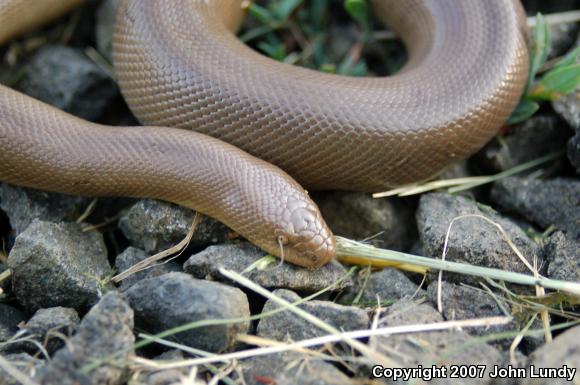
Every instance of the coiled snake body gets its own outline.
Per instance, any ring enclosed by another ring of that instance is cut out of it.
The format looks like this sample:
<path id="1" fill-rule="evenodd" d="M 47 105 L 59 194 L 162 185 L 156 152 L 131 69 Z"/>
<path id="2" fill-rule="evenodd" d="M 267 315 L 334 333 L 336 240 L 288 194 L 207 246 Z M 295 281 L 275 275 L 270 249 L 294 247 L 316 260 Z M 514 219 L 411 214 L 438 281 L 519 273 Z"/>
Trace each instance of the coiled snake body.
<path id="1" fill-rule="evenodd" d="M 353 78 L 321 73 L 273 61 L 248 48 L 233 35 L 243 16 L 241 0 L 125 0 L 119 10 L 114 37 L 114 65 L 124 97 L 144 127 L 109 127 L 86 122 L 4 87 L 0 88 L 0 181 L 65 193 L 95 196 L 126 196 L 158 198 L 187 206 L 218 219 L 265 250 L 302 266 L 321 266 L 335 254 L 334 239 L 318 209 L 294 178 L 307 188 L 373 191 L 430 177 L 445 166 L 478 150 L 493 136 L 517 104 L 528 75 L 527 33 L 523 11 L 517 0 L 373 0 L 375 13 L 402 37 L 410 57 L 404 69 L 394 76 L 383 78 Z M 22 24 L 12 22 L 14 14 L 40 12 L 58 2 L 64 11 L 79 0 L 0 0 L 0 38 L 5 40 L 43 20 L 38 16 L 22 19 Z"/>

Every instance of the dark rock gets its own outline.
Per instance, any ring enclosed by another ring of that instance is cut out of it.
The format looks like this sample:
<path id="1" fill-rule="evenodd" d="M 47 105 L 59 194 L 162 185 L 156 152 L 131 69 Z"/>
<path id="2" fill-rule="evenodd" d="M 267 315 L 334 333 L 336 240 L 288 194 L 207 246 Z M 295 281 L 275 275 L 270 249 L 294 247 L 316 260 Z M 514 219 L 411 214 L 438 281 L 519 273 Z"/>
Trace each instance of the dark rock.
<path id="1" fill-rule="evenodd" d="M 456 220 L 450 231 L 446 260 L 530 274 L 528 269 L 512 249 L 496 227 L 484 219 L 470 215 L 483 216 L 500 225 L 515 245 L 528 260 L 531 265 L 534 257 L 538 257 L 538 265 L 541 265 L 541 250 L 539 246 L 527 237 L 523 230 L 510 220 L 501 216 L 495 212 L 461 196 L 455 196 L 438 193 L 434 193 L 421 196 L 417 217 L 419 232 L 426 255 L 436 258 L 441 257 L 449 226 L 453 219 L 462 216 L 467 216 Z M 446 280 L 450 281 L 471 282 L 477 282 L 477 278 L 464 275 L 445 273 Z"/>
<path id="2" fill-rule="evenodd" d="M 43 45 L 30 59 L 24 67 L 25 77 L 16 85 L 17 89 L 35 98 L 48 103 L 62 110 L 88 120 L 96 120 L 101 117 L 106 110 L 119 95 L 119 90 L 111 78 L 103 70 L 80 51 L 66 46 Z"/>
<path id="3" fill-rule="evenodd" d="M 316 292 L 331 285 L 347 274 L 346 269 L 338 263 L 330 263 L 318 269 L 308 269 L 287 263 L 280 264 L 278 259 L 264 268 L 257 267 L 249 271 L 245 270 L 260 259 L 264 257 L 265 253 L 256 247 L 246 242 L 232 244 L 226 244 L 210 246 L 204 250 L 190 257 L 183 266 L 185 271 L 197 278 L 224 281 L 229 281 L 219 273 L 219 269 L 223 268 L 240 273 L 245 272 L 245 276 L 257 284 L 267 288 L 285 288 L 297 291 L 310 292 Z M 352 280 L 348 278 L 337 284 L 333 291 L 338 291 L 352 285 Z"/>
<path id="4" fill-rule="evenodd" d="M 316 337 L 328 334 L 329 333 L 318 328 L 289 310 L 285 310 L 264 318 L 260 320 L 257 329 L 257 334 L 262 337 L 282 341 L 290 340 L 295 341 Z M 327 301 L 312 300 L 299 305 L 300 308 L 317 317 L 332 326 L 340 330 L 355 330 L 368 328 L 369 320 L 367 313 L 363 310 L 359 308 L 340 305 Z M 279 289 L 273 292 L 273 294 L 291 303 L 298 301 L 302 298 L 290 290 Z M 266 302 L 263 310 L 263 314 L 281 308 L 278 304 L 270 300 Z"/>
<path id="5" fill-rule="evenodd" d="M 112 385 L 121 384 L 126 373 L 128 356 L 133 352 L 134 338 L 133 331 L 133 311 L 117 292 L 110 292 L 104 296 L 87 314 L 82 321 L 75 336 L 68 341 L 64 348 L 60 349 L 46 367 L 35 376 L 35 380 L 44 385 L 53 385 L 103 384 Z M 88 370 L 84 367 L 95 364 L 96 366 Z M 114 360 L 110 359 L 114 354 Z"/>
<path id="6" fill-rule="evenodd" d="M 415 234 L 411 208 L 405 205 L 403 201 L 395 199 L 374 199 L 370 194 L 349 192 L 332 192 L 313 195 L 327 223 L 335 234 L 357 240 L 361 240 L 372 237 L 373 243 L 383 248 L 398 250 L 406 250 L 412 244 Z"/>
<path id="7" fill-rule="evenodd" d="M 155 253 L 171 247 L 175 245 L 185 238 L 193 222 L 195 211 L 172 204 L 154 200 L 146 199 L 138 201 L 120 220 L 119 226 L 124 234 L 129 240 L 133 246 L 144 250 L 149 253 Z M 222 242 L 227 239 L 231 231 L 226 227 L 213 219 L 203 216 L 190 242 L 190 247 L 204 247 L 210 244 Z"/>
<path id="8" fill-rule="evenodd" d="M 353 385 L 357 383 L 349 378 L 335 367 L 318 358 L 305 356 L 294 352 L 287 352 L 283 353 L 273 354 L 253 357 L 242 361 L 241 365 L 243 377 L 243 383 L 250 385 L 262 385 L 266 384 L 287 385 Z"/>
<path id="9" fill-rule="evenodd" d="M 30 338 L 38 344 L 44 347 L 50 355 L 64 345 L 63 337 L 71 337 L 80 320 L 77 312 L 73 308 L 55 307 L 53 308 L 39 309 L 26 324 L 21 333 L 20 338 Z M 23 341 L 16 344 L 21 348 L 32 354 L 40 352 L 37 345 L 28 341 Z"/>
<path id="10" fill-rule="evenodd" d="M 568 143 L 567 148 L 567 152 L 568 158 L 572 165 L 576 167 L 576 173 L 580 175 L 580 129 L 576 134 Z"/>
<path id="11" fill-rule="evenodd" d="M 10 276 L 4 278 L 3 277 L 1 282 L 0 280 L 0 294 L 7 293 L 9 292 L 12 285 L 11 284 L 11 274 Z M 4 263 L 0 262 L 0 276 L 5 272 L 8 270 L 8 266 Z"/>
<path id="12" fill-rule="evenodd" d="M 425 332 L 371 337 L 370 344 L 380 352 L 406 367 L 415 367 L 422 365 L 429 368 L 433 365 L 486 365 L 488 370 L 494 366 L 502 363 L 502 356 L 497 349 L 470 336 L 463 331 L 455 330 L 442 330 L 444 331 Z M 426 304 L 419 304 L 404 300 L 391 306 L 379 322 L 378 327 L 436 323 L 443 321 L 442 316 L 433 308 Z M 462 379 L 460 383 L 469 384 L 489 384 L 489 378 L 486 374 L 482 379 Z M 449 378 L 438 378 L 428 382 L 435 384 L 455 384 L 457 379 Z"/>
<path id="13" fill-rule="evenodd" d="M 559 231 L 551 235 L 545 247 L 545 251 L 546 257 L 549 263 L 548 267 L 547 276 L 553 279 L 565 280 L 575 282 L 580 282 L 580 241 L 575 242 L 567 238 L 563 233 Z"/>
<path id="14" fill-rule="evenodd" d="M 572 383 L 577 383 L 580 374 L 580 326 L 576 326 L 559 335 L 550 343 L 543 346 L 535 351 L 530 357 L 530 365 L 535 365 L 536 371 L 540 368 L 561 368 L 565 366 L 569 369 L 575 370 L 575 376 Z M 563 378 L 553 379 L 555 378 L 528 378 L 522 380 L 522 385 L 559 385 L 570 384 L 571 382 Z"/>
<path id="15" fill-rule="evenodd" d="M 403 298 L 409 298 L 415 295 L 418 297 L 425 296 L 425 291 L 421 289 L 402 272 L 393 268 L 387 268 L 377 272 L 373 272 L 369 274 L 369 270 L 362 270 L 356 278 L 354 287 L 348 289 L 340 297 L 340 303 L 362 305 L 372 307 L 377 306 L 380 299 L 381 306 L 387 306 Z M 358 296 L 358 301 L 354 303 L 353 302 Z"/>
<path id="16" fill-rule="evenodd" d="M 101 234 L 97 231 L 83 232 L 81 225 L 74 223 L 56 223 L 35 221 L 16 238 L 15 244 L 9 255 L 8 262 L 13 271 L 13 291 L 19 302 L 29 311 L 34 311 L 40 308 L 66 306 L 81 310 L 97 302 L 101 294 L 103 279 L 111 273 L 107 257 L 107 251 Z"/>
<path id="17" fill-rule="evenodd" d="M 17 235 L 26 229 L 34 219 L 53 222 L 68 221 L 73 221 L 77 219 L 88 205 L 90 200 L 86 198 L 70 196 L 62 194 L 52 193 L 34 189 L 23 188 L 3 183 L 0 186 L 0 207 L 9 217 L 11 226 Z"/>
<path id="18" fill-rule="evenodd" d="M 463 285 L 459 285 L 442 281 L 442 314 L 448 320 L 459 320 L 501 316 L 511 317 L 510 306 L 508 302 L 501 302 L 502 307 L 508 313 L 504 313 L 497 301 L 501 301 L 502 296 L 497 296 L 495 299 L 489 294 L 475 288 Z M 464 331 L 472 335 L 481 336 L 511 331 L 520 331 L 520 326 L 514 321 L 503 325 L 494 325 L 484 328 L 468 328 Z M 431 301 L 436 307 L 437 301 L 437 282 L 432 282 L 427 289 Z M 543 342 L 540 338 L 526 337 L 526 343 L 535 347 Z M 513 339 L 504 339 L 498 341 L 498 345 L 508 351 Z M 539 324 L 537 328 L 541 328 L 541 324 Z"/>
<path id="19" fill-rule="evenodd" d="M 6 341 L 10 339 L 19 329 L 19 324 L 26 319 L 25 315 L 19 310 L 11 306 L 1 303 L 0 304 L 0 342 Z"/>
<path id="20" fill-rule="evenodd" d="M 538 115 L 527 120 L 523 123 L 511 128 L 507 134 L 500 139 L 495 138 L 475 156 L 474 160 L 477 164 L 477 168 L 486 173 L 497 173 L 506 170 L 523 163 L 537 159 L 549 153 L 560 151 L 574 132 L 567 126 L 552 115 Z"/>
<path id="21" fill-rule="evenodd" d="M 527 178 L 509 177 L 497 181 L 492 188 L 492 199 L 505 209 L 516 212 L 528 220 L 540 226 L 547 228 L 552 225 L 566 233 L 572 240 L 580 241 L 580 180 L 563 178 L 557 178 L 550 180 L 540 180 Z"/>
<path id="22" fill-rule="evenodd" d="M 8 354 L 3 356 L 7 361 L 24 375 L 29 377 L 33 377 L 36 373 L 37 369 L 44 365 L 44 361 L 37 358 L 31 356 L 26 353 L 19 353 L 15 354 Z M 22 385 L 22 382 L 17 380 L 0 368 L 0 385 Z"/>
<path id="23" fill-rule="evenodd" d="M 121 0 L 104 0 L 99 6 L 96 17 L 96 26 L 95 31 L 97 47 L 100 53 L 112 63 L 112 44 L 113 32 L 117 11 L 117 9 L 121 2 Z"/>
<path id="24" fill-rule="evenodd" d="M 126 291 L 126 295 L 135 313 L 137 326 L 145 330 L 155 333 L 200 320 L 217 320 L 233 318 L 250 317 L 249 306 L 246 295 L 240 290 L 220 283 L 198 280 L 185 273 L 170 273 L 160 276 L 141 280 Z M 233 346 L 235 336 L 239 333 L 247 333 L 249 326 L 249 321 L 231 324 L 207 326 L 186 331 L 174 336 L 186 345 L 209 351 L 216 352 L 227 350 Z"/>
<path id="25" fill-rule="evenodd" d="M 162 275 L 171 272 L 177 272 L 182 271 L 181 266 L 177 263 L 173 261 L 162 263 L 157 263 L 143 270 L 133 274 L 121 281 L 120 288 L 123 291 L 127 289 L 135 283 L 143 279 Z M 129 247 L 115 258 L 115 268 L 118 273 L 121 273 L 151 256 L 142 250 L 133 247 Z"/>

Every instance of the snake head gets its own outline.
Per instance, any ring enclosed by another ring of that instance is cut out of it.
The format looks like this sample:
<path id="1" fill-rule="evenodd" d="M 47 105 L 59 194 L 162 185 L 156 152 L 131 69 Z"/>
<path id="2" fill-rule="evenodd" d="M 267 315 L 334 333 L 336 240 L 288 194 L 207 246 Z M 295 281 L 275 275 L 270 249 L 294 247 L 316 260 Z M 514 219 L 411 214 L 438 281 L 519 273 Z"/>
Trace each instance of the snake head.
<path id="1" fill-rule="evenodd" d="M 308 267 L 319 267 L 327 263 L 335 256 L 336 250 L 335 239 L 331 231 L 325 222 L 317 206 L 310 200 L 297 199 L 289 198 L 286 207 L 284 218 L 281 225 L 275 231 L 278 243 L 280 247 L 280 257 L 287 261 L 297 265 Z"/>

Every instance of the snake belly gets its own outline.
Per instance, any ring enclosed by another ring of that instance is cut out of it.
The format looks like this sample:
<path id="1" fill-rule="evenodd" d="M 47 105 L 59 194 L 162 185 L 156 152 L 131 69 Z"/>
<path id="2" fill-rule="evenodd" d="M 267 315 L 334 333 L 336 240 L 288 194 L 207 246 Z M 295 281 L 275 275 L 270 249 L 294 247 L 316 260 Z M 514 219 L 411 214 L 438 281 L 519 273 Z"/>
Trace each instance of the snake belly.
<path id="1" fill-rule="evenodd" d="M 113 43 L 114 66 L 124 98 L 145 128 L 109 127 L 83 121 L 4 87 L 0 89 L 0 163 L 0 179 L 14 184 L 67 193 L 94 196 L 130 196 L 162 199 L 190 207 L 216 218 L 268 252 L 303 266 L 321 266 L 335 255 L 335 239 L 304 188 L 373 191 L 429 178 L 446 166 L 477 151 L 495 134 L 519 101 L 528 73 L 527 31 L 523 9 L 517 0 L 373 0 L 375 14 L 403 38 L 410 58 L 404 68 L 394 76 L 381 78 L 355 78 L 326 74 L 273 61 L 253 51 L 237 39 L 234 33 L 243 18 L 242 0 L 124 0 L 118 12 Z M 4 26 L 5 4 L 27 3 L 31 0 L 5 0 L 0 3 L 0 31 Z M 34 12 L 33 6 L 22 12 Z"/>

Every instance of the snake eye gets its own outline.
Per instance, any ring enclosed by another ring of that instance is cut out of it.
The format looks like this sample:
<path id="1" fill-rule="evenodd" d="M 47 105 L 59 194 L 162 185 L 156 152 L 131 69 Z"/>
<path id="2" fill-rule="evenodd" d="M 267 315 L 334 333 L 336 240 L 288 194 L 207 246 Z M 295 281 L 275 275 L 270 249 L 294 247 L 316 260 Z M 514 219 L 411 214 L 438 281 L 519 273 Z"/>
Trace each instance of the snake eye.
<path id="1" fill-rule="evenodd" d="M 278 238 L 278 243 L 281 245 L 287 245 L 289 242 L 289 240 L 287 236 L 283 235 L 279 235 Z"/>

